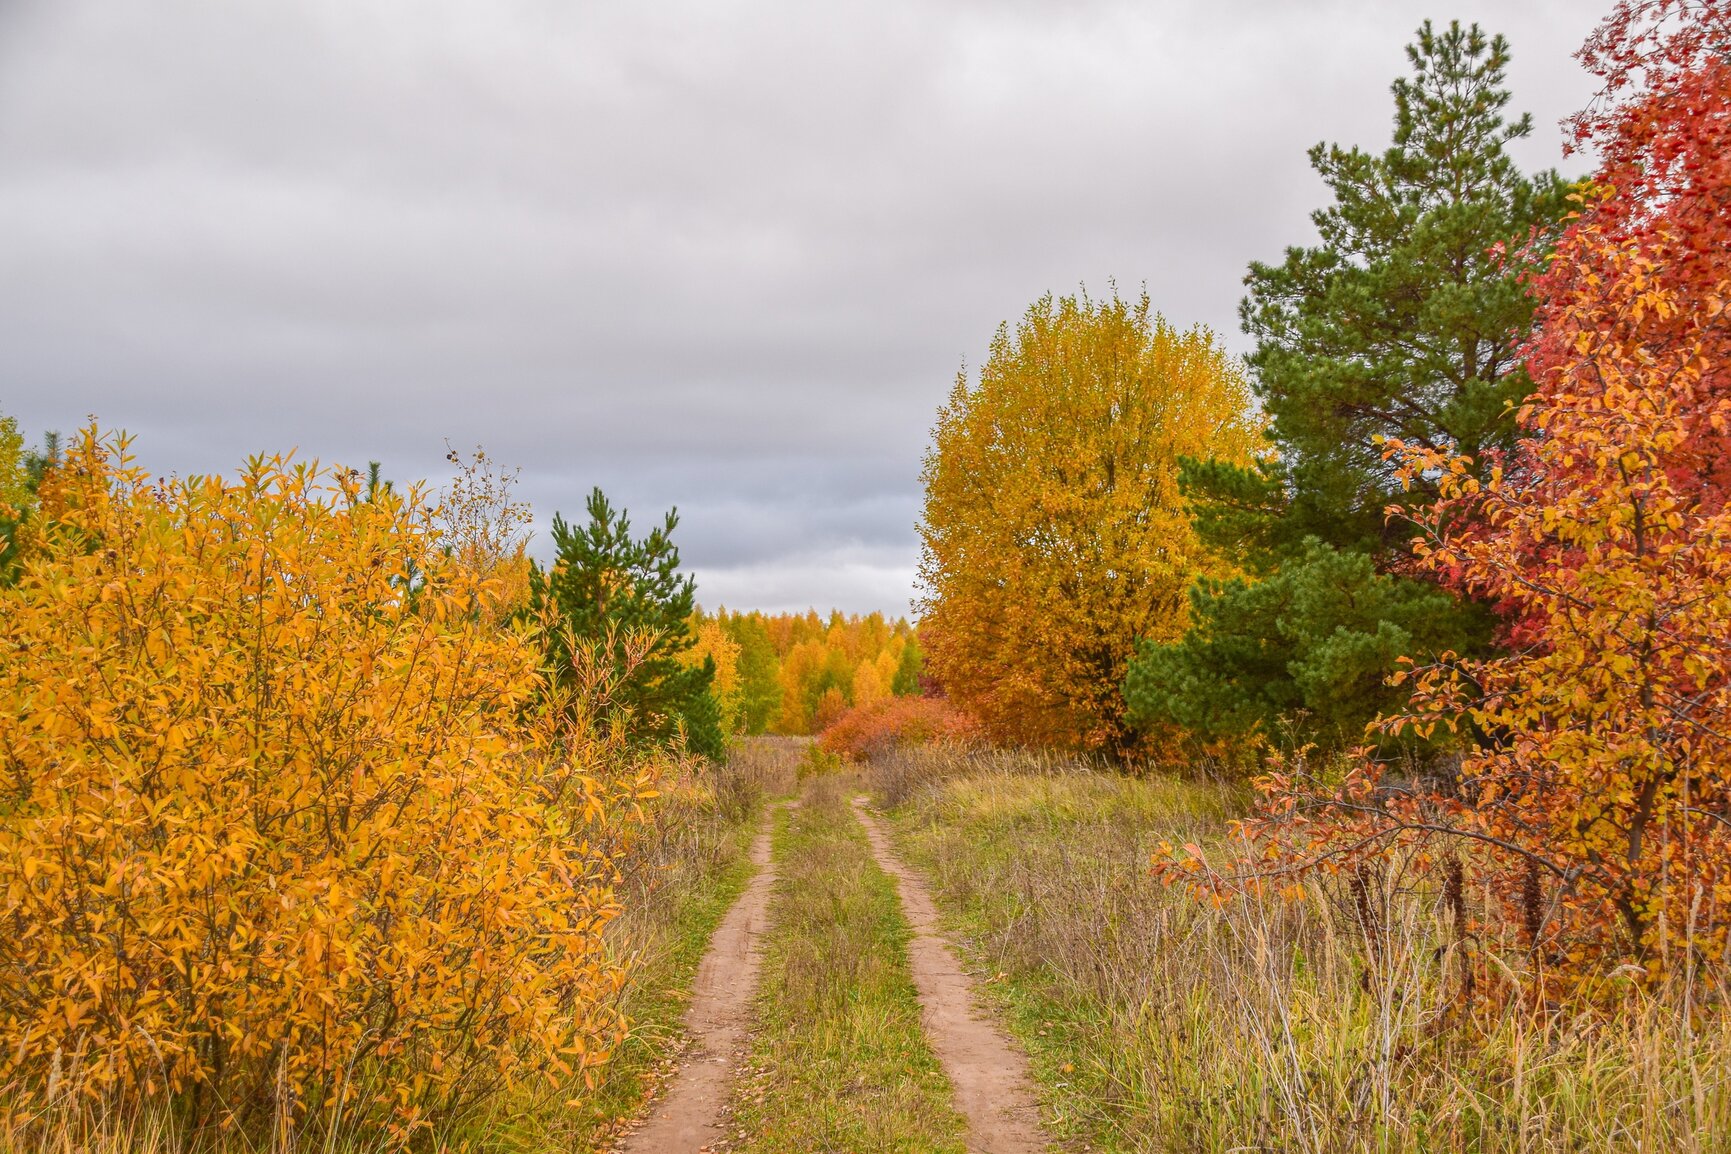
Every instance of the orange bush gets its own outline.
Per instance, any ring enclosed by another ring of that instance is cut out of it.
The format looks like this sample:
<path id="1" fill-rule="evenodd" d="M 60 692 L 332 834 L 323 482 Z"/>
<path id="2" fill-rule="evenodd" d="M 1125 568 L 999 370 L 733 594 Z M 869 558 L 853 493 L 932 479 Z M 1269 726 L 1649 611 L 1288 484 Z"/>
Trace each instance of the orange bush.
<path id="1" fill-rule="evenodd" d="M 650 766 L 632 765 L 588 719 L 598 683 L 563 701 L 547 689 L 533 632 L 488 624 L 486 577 L 441 546 L 435 515 L 412 494 L 368 493 L 355 475 L 255 458 L 235 482 L 200 477 L 151 485 L 114 441 L 90 429 L 44 484 L 19 583 L 0 593 L 0 1078 L 18 1091 L 168 1102 L 198 1123 L 386 1127 L 397 1139 L 526 1075 L 564 1081 L 606 1060 L 623 1027 L 607 1001 L 625 974 L 603 951 L 601 931 L 616 912 L 611 854 L 651 787 Z"/>
<path id="2" fill-rule="evenodd" d="M 891 697 L 849 710 L 827 727 L 819 737 L 819 746 L 828 752 L 860 759 L 901 745 L 921 744 L 944 739 L 966 739 L 975 736 L 975 723 L 942 699 L 925 697 Z"/>

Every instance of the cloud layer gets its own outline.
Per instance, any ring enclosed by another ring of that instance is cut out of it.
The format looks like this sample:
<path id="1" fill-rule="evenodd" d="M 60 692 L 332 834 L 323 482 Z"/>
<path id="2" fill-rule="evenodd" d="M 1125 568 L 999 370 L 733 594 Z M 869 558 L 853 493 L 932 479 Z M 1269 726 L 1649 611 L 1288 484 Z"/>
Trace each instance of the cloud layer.
<path id="1" fill-rule="evenodd" d="M 1200 3 L 766 2 L 601 5 L 565 0 L 244 0 L 216 5 L 199 0 L 17 0 L 0 8 L 0 403 L 34 432 L 75 427 L 88 412 L 138 433 L 141 458 L 159 472 L 221 471 L 267 448 L 351 463 L 380 458 L 395 478 L 442 477 L 445 439 L 515 462 L 543 523 L 600 484 L 643 523 L 677 503 L 684 551 L 707 605 L 907 610 L 916 558 L 919 460 L 932 417 L 963 362 L 978 362 L 994 328 L 1043 292 L 1142 285 L 1174 321 L 1207 323 L 1240 349 L 1234 314 L 1245 264 L 1310 238 L 1307 214 L 1323 197 L 1303 153 L 1317 139 L 1384 145 L 1404 46 L 1426 9 L 1405 1 Z M 1538 119 L 1520 158 L 1531 168 L 1560 161 L 1556 123 L 1592 93 L 1570 54 L 1594 23 L 1596 5 L 1546 0 L 1511 6 L 1481 0 L 1452 11 L 1511 37 L 1516 105 Z"/>

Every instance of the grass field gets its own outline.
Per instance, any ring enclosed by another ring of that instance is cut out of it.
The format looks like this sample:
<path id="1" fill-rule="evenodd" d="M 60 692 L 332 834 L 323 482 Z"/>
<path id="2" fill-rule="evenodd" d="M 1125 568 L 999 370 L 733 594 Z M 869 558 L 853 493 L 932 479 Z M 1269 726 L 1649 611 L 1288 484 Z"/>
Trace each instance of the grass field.
<path id="1" fill-rule="evenodd" d="M 1378 915 L 1384 930 L 1375 967 L 1342 896 L 1313 883 L 1304 901 L 1236 901 L 1219 908 L 1157 884 L 1147 861 L 1160 841 L 1218 844 L 1245 799 L 1236 788 L 1204 781 L 1129 778 L 1060 759 L 932 746 L 882 755 L 857 772 L 810 753 L 801 741 L 742 744 L 728 762 L 672 784 L 625 866 L 620 892 L 629 912 L 608 929 L 616 948 L 634 959 L 634 980 L 620 1002 L 635 1027 L 580 1108 L 551 1092 L 472 1116 L 433 1144 L 444 1149 L 603 1151 L 676 1064 L 691 978 L 714 929 L 751 874 L 745 854 L 768 799 L 800 790 L 800 804 L 775 815 L 774 850 L 780 873 L 770 906 L 752 1041 L 728 1116 L 728 1150 L 958 1153 L 964 1127 L 923 1027 L 906 954 L 909 931 L 895 886 L 874 861 L 849 798 L 868 788 L 885 807 L 900 854 L 923 873 L 984 996 L 1029 1055 L 1051 1135 L 1068 1151 L 1370 1154 L 1412 1151 L 1731 1152 L 1731 1018 L 1722 992 L 1693 1004 L 1693 1017 L 1663 991 L 1604 1012 L 1485 997 L 1463 1009 L 1442 912 L 1423 890 L 1389 889 Z M 186 1146 L 170 1125 L 70 1110 L 62 1125 L 0 1134 L 0 1152 L 162 1154 Z M 346 1134 L 328 1148 L 348 1154 L 379 1147 L 378 1136 Z"/>
<path id="2" fill-rule="evenodd" d="M 1031 1059 L 1050 1113 L 1074 1148 L 1119 1151 L 1731 1151 L 1731 1018 L 1722 999 L 1696 1010 L 1693 1026 L 1679 1004 L 1661 995 L 1630 1002 L 1613 1019 L 1581 1008 L 1534 1009 L 1512 1002 L 1463 1017 L 1453 994 L 1439 913 L 1425 894 L 1391 895 L 1383 915 L 1388 934 L 1377 974 L 1366 974 L 1364 942 L 1324 887 L 1313 886 L 1305 902 L 1235 902 L 1219 909 L 1158 885 L 1148 874 L 1149 856 L 1160 841 L 1217 840 L 1241 799 L 1231 788 L 1169 779 L 1136 780 L 1047 759 L 927 749 L 890 755 L 875 764 L 871 779 L 891 811 L 901 852 L 925 872 L 953 930 Z"/>

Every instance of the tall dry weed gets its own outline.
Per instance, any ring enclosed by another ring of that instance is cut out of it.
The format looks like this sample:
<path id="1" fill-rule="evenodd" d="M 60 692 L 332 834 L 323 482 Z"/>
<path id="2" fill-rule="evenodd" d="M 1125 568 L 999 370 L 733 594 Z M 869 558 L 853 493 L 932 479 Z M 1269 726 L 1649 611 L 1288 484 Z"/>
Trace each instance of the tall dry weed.
<path id="1" fill-rule="evenodd" d="M 1134 1151 L 1273 1150 L 1326 1154 L 1417 1150 L 1622 1151 L 1731 1151 L 1731 1022 L 1725 989 L 1710 983 L 1634 992 L 1611 1013 L 1585 1005 L 1531 1004 L 1519 928 L 1480 924 L 1494 904 L 1465 883 L 1454 893 L 1393 862 L 1380 872 L 1311 879 L 1301 897 L 1270 894 L 1214 904 L 1153 881 L 1147 863 L 1162 841 L 1216 843 L 1240 800 L 1225 787 L 1160 779 L 1140 781 L 1042 759 L 930 750 L 871 768 L 887 802 L 893 799 L 902 846 L 929 872 L 941 903 L 962 928 L 968 951 L 1001 992 L 1039 1063 L 1074 1067 L 1051 1076 L 1056 1107 L 1090 1140 Z M 1477 929 L 1462 933 L 1461 907 L 1469 907 Z"/>

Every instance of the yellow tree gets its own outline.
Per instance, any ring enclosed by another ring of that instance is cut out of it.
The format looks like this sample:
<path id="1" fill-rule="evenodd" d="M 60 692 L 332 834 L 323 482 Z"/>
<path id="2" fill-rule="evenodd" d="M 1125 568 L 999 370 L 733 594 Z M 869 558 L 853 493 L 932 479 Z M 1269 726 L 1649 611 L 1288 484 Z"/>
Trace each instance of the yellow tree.
<path id="1" fill-rule="evenodd" d="M 15 418 L 0 414 L 0 516 L 19 511 L 30 499 L 30 494 L 23 439 Z"/>
<path id="2" fill-rule="evenodd" d="M 1176 482 L 1181 457 L 1249 462 L 1261 437 L 1244 372 L 1203 327 L 1180 332 L 1152 311 L 1145 293 L 1135 302 L 1110 299 L 1046 296 L 1032 306 L 1016 328 L 1000 327 L 976 384 L 962 372 L 938 418 L 924 468 L 922 639 L 931 671 L 952 698 L 999 740 L 1100 750 L 1122 762 L 1138 756 L 1138 735 L 1126 724 L 1121 686 L 1137 640 L 1175 638 L 1184 625 L 1187 586 L 1208 564 L 1193 534 Z"/>
<path id="3" fill-rule="evenodd" d="M 28 520 L 27 511 L 33 501 L 30 464 L 24 448 L 24 440 L 15 418 L 0 414 L 0 584 L 8 583 L 15 574 L 19 529 Z"/>
<path id="4" fill-rule="evenodd" d="M 808 690 L 819 678 L 827 653 L 826 646 L 820 641 L 804 641 L 794 646 L 785 656 L 781 665 L 782 705 L 774 726 L 774 731 L 782 734 L 803 734 L 811 732 L 812 702 L 808 700 Z"/>
<path id="5" fill-rule="evenodd" d="M 740 646 L 727 632 L 720 619 L 694 614 L 692 628 L 693 646 L 678 657 L 681 665 L 689 668 L 702 665 L 706 658 L 714 662 L 714 673 L 710 689 L 718 708 L 721 733 L 727 738 L 740 730 L 744 698 L 744 690 L 740 668 Z"/>
<path id="6" fill-rule="evenodd" d="M 852 683 L 852 704 L 857 707 L 864 707 L 890 696 L 890 679 L 893 675 L 893 663 L 886 674 L 881 659 L 861 661 L 855 668 Z"/>

